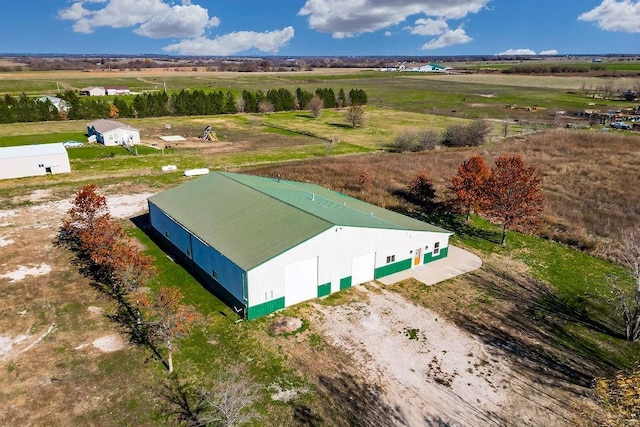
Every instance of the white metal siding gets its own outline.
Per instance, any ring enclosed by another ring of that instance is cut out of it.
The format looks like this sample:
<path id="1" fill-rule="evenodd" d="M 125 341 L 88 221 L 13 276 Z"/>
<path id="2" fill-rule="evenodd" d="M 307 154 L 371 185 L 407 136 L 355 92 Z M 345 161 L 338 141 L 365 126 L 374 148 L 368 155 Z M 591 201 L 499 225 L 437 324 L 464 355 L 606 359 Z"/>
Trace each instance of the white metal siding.
<path id="1" fill-rule="evenodd" d="M 46 168 L 50 168 L 52 174 L 65 173 L 71 172 L 69 160 L 66 151 L 63 147 L 63 153 L 39 154 L 35 153 L 31 156 L 12 158 L 3 158 L 0 155 L 0 179 L 18 178 L 22 177 L 46 175 Z"/>
<path id="2" fill-rule="evenodd" d="M 254 306 L 275 299 L 285 297 L 285 266 L 294 263 L 311 258 L 317 258 L 317 285 L 331 284 L 331 292 L 339 291 L 339 279 L 352 276 L 353 258 L 375 255 L 374 269 L 387 265 L 386 257 L 395 254 L 395 262 L 412 258 L 416 248 L 422 247 L 423 255 L 431 251 L 435 241 L 440 241 L 440 249 L 447 247 L 448 234 L 443 233 L 347 227 L 335 227 L 248 271 L 247 276 L 249 306 Z M 285 301 L 286 306 L 291 305 L 290 301 Z M 316 294 L 308 298 L 315 298 Z"/>
<path id="3" fill-rule="evenodd" d="M 285 306 L 291 305 L 317 297 L 317 289 L 318 283 L 317 279 L 318 265 L 318 257 L 313 257 L 305 260 L 289 264 L 285 266 Z"/>
<path id="4" fill-rule="evenodd" d="M 352 285 L 357 285 L 374 280 L 375 258 L 375 253 L 371 253 L 358 257 L 354 258 L 352 262 Z"/>

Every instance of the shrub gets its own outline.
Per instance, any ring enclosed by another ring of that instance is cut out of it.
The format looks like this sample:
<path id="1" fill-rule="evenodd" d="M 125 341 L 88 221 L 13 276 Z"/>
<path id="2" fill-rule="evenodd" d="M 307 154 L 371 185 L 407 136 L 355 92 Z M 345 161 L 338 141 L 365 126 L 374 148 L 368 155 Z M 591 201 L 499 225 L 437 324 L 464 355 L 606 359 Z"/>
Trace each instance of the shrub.
<path id="1" fill-rule="evenodd" d="M 445 146 L 452 147 L 478 146 L 483 144 L 491 130 L 491 126 L 489 122 L 485 120 L 477 120 L 468 125 L 463 125 L 457 124 L 449 126 L 445 131 L 442 142 Z"/>
<path id="2" fill-rule="evenodd" d="M 412 129 L 403 129 L 396 137 L 389 146 L 390 151 L 402 153 L 407 152 L 417 152 L 434 149 L 441 141 L 440 135 L 434 131 L 424 130 L 419 132 Z"/>

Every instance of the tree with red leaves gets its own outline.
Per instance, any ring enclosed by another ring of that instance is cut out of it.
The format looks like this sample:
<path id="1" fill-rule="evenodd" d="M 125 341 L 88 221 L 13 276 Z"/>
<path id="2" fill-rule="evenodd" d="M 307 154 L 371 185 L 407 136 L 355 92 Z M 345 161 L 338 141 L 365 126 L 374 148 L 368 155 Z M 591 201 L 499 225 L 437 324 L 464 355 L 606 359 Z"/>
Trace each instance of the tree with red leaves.
<path id="1" fill-rule="evenodd" d="M 77 192 L 72 206 L 68 212 L 68 217 L 64 219 L 60 232 L 60 238 L 67 243 L 77 247 L 80 243 L 80 236 L 81 232 L 92 229 L 96 226 L 97 222 L 110 219 L 110 215 L 105 196 L 98 193 L 98 185 L 94 183 L 83 187 Z"/>
<path id="2" fill-rule="evenodd" d="M 141 305 L 146 308 L 149 321 L 149 331 L 152 337 L 163 342 L 167 350 L 168 367 L 169 373 L 173 373 L 173 356 L 175 345 L 175 341 L 190 332 L 192 328 L 201 323 L 203 319 L 200 313 L 192 306 L 182 304 L 183 296 L 182 292 L 177 288 L 171 287 L 162 287 L 157 293 L 153 292 L 140 296 Z"/>
<path id="3" fill-rule="evenodd" d="M 465 215 L 468 222 L 472 213 L 480 213 L 485 198 L 484 191 L 484 186 L 491 173 L 483 157 L 479 155 L 474 155 L 458 167 L 458 174 L 452 177 L 446 190 L 450 197 L 450 205 L 457 211 Z"/>
<path id="4" fill-rule="evenodd" d="M 522 231 L 527 231 L 532 229 L 539 223 L 540 215 L 544 207 L 544 198 L 541 193 L 540 180 L 537 176 L 535 167 L 528 167 L 520 156 L 504 154 L 496 160 L 495 167 L 491 169 L 491 176 L 485 181 L 484 188 L 485 197 L 481 210 L 491 221 L 502 225 L 502 237 L 501 244 L 505 246 L 507 229 L 514 229 Z"/>

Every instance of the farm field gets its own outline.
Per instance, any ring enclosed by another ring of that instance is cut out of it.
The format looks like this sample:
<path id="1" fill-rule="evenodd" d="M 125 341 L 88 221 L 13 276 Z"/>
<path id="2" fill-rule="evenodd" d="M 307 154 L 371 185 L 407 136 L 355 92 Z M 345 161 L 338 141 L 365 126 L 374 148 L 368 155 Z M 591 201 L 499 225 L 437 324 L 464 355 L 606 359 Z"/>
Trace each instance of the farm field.
<path id="1" fill-rule="evenodd" d="M 549 111 L 589 104 L 588 97 L 564 93 L 575 84 L 560 77 L 491 76 L 494 80 L 473 80 L 474 76 L 384 76 L 368 71 L 333 70 L 323 75 L 319 72 L 259 75 L 135 73 L 125 78 L 138 79 L 141 88 L 149 89 L 157 77 L 164 76 L 172 88 L 214 84 L 234 90 L 331 86 L 364 88 L 369 95 L 365 124 L 352 129 L 344 125 L 343 111 L 325 109 L 317 120 L 307 112 L 122 120 L 140 129 L 143 142 L 137 157 L 120 148 L 89 144 L 69 150 L 72 174 L 0 181 L 0 418 L 11 425 L 165 425 L 171 402 L 165 391 L 173 382 L 148 348 L 130 343 L 122 328 L 109 318 L 115 310 L 70 263 L 71 253 L 52 243 L 74 193 L 81 186 L 95 181 L 106 195 L 113 215 L 154 259 L 158 272 L 149 287 L 176 286 L 207 320 L 201 329 L 180 341 L 175 358 L 177 378 L 210 387 L 226 380 L 224 373 L 258 391 L 249 425 L 446 425 L 589 425 L 592 378 L 635 367 L 640 357 L 640 348 L 622 339 L 621 324 L 604 294 L 607 273 L 625 277 L 625 269 L 604 259 L 614 259 L 619 229 L 637 224 L 639 196 L 633 189 L 640 185 L 640 137 L 637 133 L 591 129 L 552 129 Z M 456 231 L 453 243 L 481 257 L 485 265 L 475 272 L 429 287 L 410 279 L 390 286 L 373 283 L 299 305 L 262 319 L 237 323 L 235 314 L 168 257 L 146 233 L 145 198 L 188 179 L 180 171 L 197 166 L 313 182 L 390 209 L 407 213 Z M 537 167 L 547 204 L 539 237 L 510 233 L 507 247 L 500 247 L 497 228 L 476 217 L 467 225 L 421 210 L 397 195 L 416 174 L 425 170 L 442 198 L 447 181 L 461 162 L 479 152 L 490 163 L 502 153 L 518 154 Z M 465 124 L 477 117 L 495 118 L 488 143 L 478 148 L 445 148 L 419 153 L 390 153 L 385 149 L 403 129 L 444 131 L 451 124 Z M 6 124 L 0 127 L 0 146 L 80 139 L 86 122 Z M 10 84 L 0 77 L 0 93 L 30 80 L 63 80 L 72 85 L 87 83 L 87 73 L 61 73 L 43 77 L 37 73 Z M 302 319 L 303 327 L 295 333 L 274 336 L 268 328 L 284 315 Z M 535 114 L 519 112 L 505 124 L 505 103 L 534 104 L 542 106 Z M 206 125 L 214 127 L 219 141 L 205 142 L 197 137 Z M 168 144 L 158 137 L 179 134 L 188 140 Z M 163 173 L 160 166 L 176 163 L 180 172 Z M 405 366 L 392 365 L 398 353 L 406 354 Z M 365 171 L 371 179 L 369 185 L 358 184 Z M 380 349 L 380 342 L 393 343 L 393 349 Z"/>

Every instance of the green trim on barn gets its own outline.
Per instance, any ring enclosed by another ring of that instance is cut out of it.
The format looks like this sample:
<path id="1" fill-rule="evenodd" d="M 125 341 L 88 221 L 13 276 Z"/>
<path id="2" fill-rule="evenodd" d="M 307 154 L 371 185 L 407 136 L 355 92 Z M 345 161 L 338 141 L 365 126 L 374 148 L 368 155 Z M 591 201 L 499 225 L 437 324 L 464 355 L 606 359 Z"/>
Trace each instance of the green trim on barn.
<path id="1" fill-rule="evenodd" d="M 326 296 L 330 294 L 331 292 L 331 283 L 324 283 L 326 284 L 319 285 L 318 288 L 317 296 L 320 297 Z"/>
<path id="2" fill-rule="evenodd" d="M 409 269 L 412 265 L 412 259 L 408 259 L 383 266 L 375 269 L 374 278 L 377 279 L 383 277 L 402 271 Z"/>
<path id="3" fill-rule="evenodd" d="M 424 262 L 425 264 L 439 259 L 446 258 L 448 254 L 448 247 L 447 247 L 440 249 L 439 255 L 435 256 L 433 256 L 431 252 L 425 254 L 424 257 Z"/>
<path id="4" fill-rule="evenodd" d="M 340 290 L 346 289 L 351 287 L 352 285 L 352 277 L 350 276 L 343 278 L 340 279 Z"/>
<path id="5" fill-rule="evenodd" d="M 285 299 L 286 298 L 283 297 L 270 301 L 254 306 L 248 307 L 247 312 L 247 319 L 250 320 L 269 314 L 281 309 L 285 309 Z"/>

